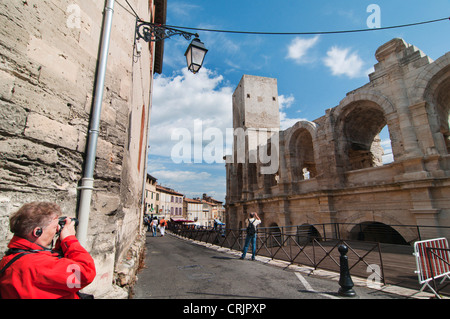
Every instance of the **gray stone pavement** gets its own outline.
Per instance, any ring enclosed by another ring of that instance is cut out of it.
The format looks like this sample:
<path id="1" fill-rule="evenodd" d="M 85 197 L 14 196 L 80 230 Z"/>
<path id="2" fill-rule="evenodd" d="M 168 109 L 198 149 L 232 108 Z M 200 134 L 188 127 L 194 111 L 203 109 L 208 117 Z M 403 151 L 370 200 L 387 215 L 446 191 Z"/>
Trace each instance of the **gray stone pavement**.
<path id="1" fill-rule="evenodd" d="M 180 238 L 170 233 L 163 237 L 153 237 L 147 232 L 145 265 L 138 275 L 138 280 L 135 286 L 133 295 L 134 299 L 268 299 L 423 299 L 430 299 L 434 294 L 388 285 L 377 289 L 367 288 L 367 279 L 352 277 L 356 296 L 351 298 L 338 296 L 340 274 L 321 270 L 314 270 L 308 267 L 295 266 L 285 262 L 258 256 L 256 261 L 240 260 L 240 252 L 208 244 Z"/>

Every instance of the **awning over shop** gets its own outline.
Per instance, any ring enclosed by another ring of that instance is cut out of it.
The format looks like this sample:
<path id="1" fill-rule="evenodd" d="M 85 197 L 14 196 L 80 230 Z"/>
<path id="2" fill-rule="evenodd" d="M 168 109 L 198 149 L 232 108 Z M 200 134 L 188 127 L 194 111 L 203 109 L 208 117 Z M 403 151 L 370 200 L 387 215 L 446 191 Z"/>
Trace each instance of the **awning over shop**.
<path id="1" fill-rule="evenodd" d="M 190 223 L 195 221 L 191 220 L 190 220 L 178 218 L 171 218 L 171 221 L 178 223 Z"/>
<path id="2" fill-rule="evenodd" d="M 224 225 L 226 224 L 217 219 L 214 219 L 214 222 L 218 225 Z"/>

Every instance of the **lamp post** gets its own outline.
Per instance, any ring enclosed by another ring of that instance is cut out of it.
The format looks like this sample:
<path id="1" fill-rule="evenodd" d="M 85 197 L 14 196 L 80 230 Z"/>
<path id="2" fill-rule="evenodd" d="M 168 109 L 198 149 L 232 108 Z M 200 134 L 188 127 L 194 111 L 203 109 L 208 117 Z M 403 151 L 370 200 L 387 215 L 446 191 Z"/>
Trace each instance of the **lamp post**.
<path id="1" fill-rule="evenodd" d="M 203 63 L 204 58 L 208 50 L 205 47 L 198 37 L 196 37 L 196 38 L 192 40 L 185 53 L 188 69 L 195 74 L 199 71 Z"/>
<path id="2" fill-rule="evenodd" d="M 135 39 L 137 40 L 142 39 L 147 42 L 155 42 L 164 40 L 174 35 L 178 35 L 183 36 L 186 40 L 190 40 L 195 37 L 188 47 L 185 53 L 188 69 L 195 74 L 199 71 L 202 66 L 207 50 L 203 43 L 201 42 L 197 33 L 191 33 L 184 31 L 159 24 L 155 24 L 150 22 L 146 22 L 138 19 L 136 22 Z"/>

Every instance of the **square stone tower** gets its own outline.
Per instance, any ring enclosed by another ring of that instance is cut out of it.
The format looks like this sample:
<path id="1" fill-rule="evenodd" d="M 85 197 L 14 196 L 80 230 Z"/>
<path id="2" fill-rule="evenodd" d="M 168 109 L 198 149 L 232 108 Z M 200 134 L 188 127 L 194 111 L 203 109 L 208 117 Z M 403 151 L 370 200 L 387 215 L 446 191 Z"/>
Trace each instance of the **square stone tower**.
<path id="1" fill-rule="evenodd" d="M 277 86 L 277 79 L 248 75 L 244 75 L 241 80 L 233 95 L 233 128 L 244 128 L 244 130 L 248 128 L 265 128 L 272 129 L 280 127 L 279 110 Z"/>
<path id="2" fill-rule="evenodd" d="M 278 151 L 278 137 L 280 125 L 277 83 L 276 79 L 248 75 L 244 75 L 237 87 L 233 95 L 233 115 L 234 143 L 233 147 L 235 163 L 250 163 L 254 164 L 260 162 L 267 163 L 267 160 L 261 158 L 257 152 L 259 146 L 267 146 L 269 138 L 276 138 L 276 147 Z"/>

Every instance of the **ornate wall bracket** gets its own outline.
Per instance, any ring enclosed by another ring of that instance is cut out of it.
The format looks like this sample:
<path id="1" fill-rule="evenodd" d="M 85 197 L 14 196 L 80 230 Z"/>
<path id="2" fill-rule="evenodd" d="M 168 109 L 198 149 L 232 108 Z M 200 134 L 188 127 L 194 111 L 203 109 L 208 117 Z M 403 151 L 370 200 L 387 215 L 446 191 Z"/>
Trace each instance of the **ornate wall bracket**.
<path id="1" fill-rule="evenodd" d="M 173 36 L 178 35 L 183 36 L 186 40 L 190 40 L 194 37 L 199 37 L 198 34 L 191 33 L 173 28 L 169 27 L 159 24 L 155 24 L 150 22 L 146 22 L 141 20 L 136 20 L 136 29 L 135 33 L 136 40 L 143 39 L 147 42 L 155 42 L 160 41 Z"/>

